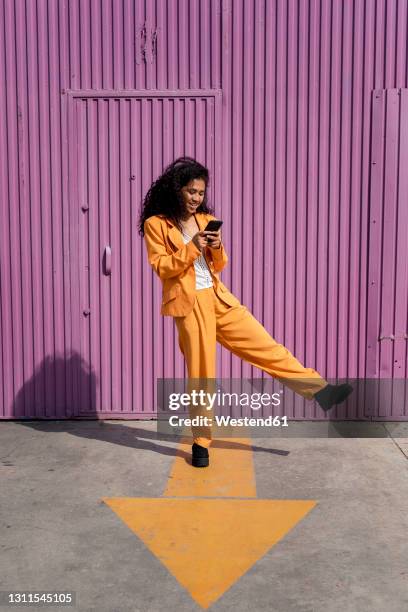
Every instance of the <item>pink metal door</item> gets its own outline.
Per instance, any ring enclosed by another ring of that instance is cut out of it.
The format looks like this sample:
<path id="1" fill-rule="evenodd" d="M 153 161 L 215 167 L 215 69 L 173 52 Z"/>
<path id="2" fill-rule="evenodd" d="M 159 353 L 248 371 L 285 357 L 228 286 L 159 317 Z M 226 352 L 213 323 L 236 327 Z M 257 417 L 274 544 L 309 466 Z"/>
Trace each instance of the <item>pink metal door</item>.
<path id="1" fill-rule="evenodd" d="M 209 189 L 211 202 L 217 201 L 221 166 L 220 125 L 221 95 L 220 91 L 163 93 L 150 91 L 145 94 L 130 95 L 126 92 L 110 96 L 70 92 L 70 119 L 72 140 L 70 144 L 70 193 L 72 264 L 72 308 L 74 320 L 73 345 L 80 356 L 78 371 L 74 373 L 77 415 L 128 418 L 153 415 L 156 407 L 156 379 L 162 377 L 185 377 L 185 367 L 174 336 L 173 319 L 160 316 L 161 286 L 147 262 L 144 242 L 137 232 L 137 222 L 141 202 L 151 183 L 173 159 L 182 154 L 191 155 L 209 167 L 212 180 Z"/>

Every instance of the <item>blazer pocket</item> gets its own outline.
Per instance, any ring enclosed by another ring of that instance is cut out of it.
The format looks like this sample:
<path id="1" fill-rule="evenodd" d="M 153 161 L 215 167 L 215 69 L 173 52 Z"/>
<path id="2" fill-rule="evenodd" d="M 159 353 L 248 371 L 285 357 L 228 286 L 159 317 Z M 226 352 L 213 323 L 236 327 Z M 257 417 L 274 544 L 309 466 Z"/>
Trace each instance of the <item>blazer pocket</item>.
<path id="1" fill-rule="evenodd" d="M 178 285 L 174 285 L 173 287 L 164 293 L 163 294 L 162 303 L 163 305 L 167 303 L 171 300 L 175 298 L 180 292 L 180 286 Z"/>

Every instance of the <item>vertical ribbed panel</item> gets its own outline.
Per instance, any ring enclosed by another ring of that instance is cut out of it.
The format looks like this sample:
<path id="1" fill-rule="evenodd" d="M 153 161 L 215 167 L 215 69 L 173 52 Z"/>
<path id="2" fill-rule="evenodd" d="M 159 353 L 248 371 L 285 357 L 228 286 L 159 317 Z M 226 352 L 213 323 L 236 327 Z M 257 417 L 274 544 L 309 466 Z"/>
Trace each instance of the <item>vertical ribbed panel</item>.
<path id="1" fill-rule="evenodd" d="M 222 53 L 222 0 L 210 0 L 203 2 L 187 0 L 159 0 L 153 1 L 105 0 L 101 2 L 86 3 L 76 2 L 60 3 L 60 12 L 63 17 L 64 28 L 60 34 L 65 37 L 69 50 L 69 71 L 64 77 L 65 88 L 78 90 L 101 89 L 170 89 L 168 90 L 220 88 Z M 44 9 L 47 5 L 43 0 L 40 4 Z"/>
<path id="2" fill-rule="evenodd" d="M 370 228 L 368 307 L 367 320 L 367 377 L 386 379 L 406 379 L 408 375 L 407 346 L 408 342 L 408 266 L 407 247 L 408 225 L 408 174 L 406 170 L 408 155 L 408 90 L 404 89 L 374 90 L 373 99 Z M 394 390 L 389 385 L 382 389 L 379 416 L 391 415 L 397 417 L 408 414 L 408 406 L 402 413 L 400 401 L 397 411 L 389 412 L 393 405 L 392 394 L 397 394 L 398 384 Z"/>
<path id="3" fill-rule="evenodd" d="M 137 236 L 136 219 L 143 195 L 166 163 L 181 153 L 191 153 L 214 169 L 211 197 L 218 216 L 224 219 L 223 237 L 230 259 L 222 278 L 277 340 L 285 344 L 299 359 L 328 377 L 406 376 L 406 340 L 372 340 L 381 335 L 404 335 L 407 286 L 404 234 L 406 190 L 403 168 L 406 162 L 407 2 L 363 2 L 209 0 L 205 3 L 182 0 L 75 2 L 0 2 L 0 193 L 1 202 L 0 249 L 1 417 L 65 417 L 100 412 L 111 414 L 149 414 L 154 408 L 155 377 L 185 374 L 171 319 L 159 317 L 161 287 L 147 264 L 143 241 Z M 383 178 L 371 173 L 372 137 L 376 138 L 374 116 L 381 117 L 383 134 L 393 134 L 382 154 Z M 258 376 L 262 373 L 222 350 L 219 371 L 222 376 Z M 372 90 L 391 90 L 388 106 L 376 111 Z M 102 275 L 101 262 L 105 245 L 112 247 L 112 275 Z M 298 418 L 315 416 L 311 407 L 300 400 L 295 413 Z M 381 233 L 376 237 L 370 222 L 373 210 L 381 213 Z M 216 115 L 219 89 L 222 93 L 222 119 Z M 378 285 L 369 285 L 368 271 L 374 269 Z M 399 101 L 392 118 L 392 101 L 397 94 Z M 337 417 L 352 416 L 339 407 Z"/>

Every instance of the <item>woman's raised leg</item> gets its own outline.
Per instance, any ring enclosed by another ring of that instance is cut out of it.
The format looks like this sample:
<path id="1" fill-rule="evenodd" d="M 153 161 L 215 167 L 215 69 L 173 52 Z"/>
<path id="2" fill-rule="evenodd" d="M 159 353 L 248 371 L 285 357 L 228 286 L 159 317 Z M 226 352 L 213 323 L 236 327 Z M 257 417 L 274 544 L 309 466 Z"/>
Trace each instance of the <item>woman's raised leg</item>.
<path id="1" fill-rule="evenodd" d="M 217 341 L 240 358 L 261 369 L 280 381 L 286 386 L 307 399 L 312 399 L 315 393 L 327 386 L 327 381 L 314 369 L 304 367 L 286 347 L 276 341 L 244 305 L 228 306 L 217 298 L 215 302 L 215 309 L 217 325 L 216 330 Z"/>

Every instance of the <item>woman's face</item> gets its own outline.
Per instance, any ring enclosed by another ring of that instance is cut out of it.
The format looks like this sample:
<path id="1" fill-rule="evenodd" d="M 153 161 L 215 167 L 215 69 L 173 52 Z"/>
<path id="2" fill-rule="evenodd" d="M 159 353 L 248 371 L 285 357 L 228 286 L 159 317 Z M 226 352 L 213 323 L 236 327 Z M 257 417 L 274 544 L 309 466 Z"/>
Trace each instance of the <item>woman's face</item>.
<path id="1" fill-rule="evenodd" d="M 206 186 L 204 179 L 193 179 L 186 185 L 182 187 L 181 191 L 182 195 L 186 214 L 190 215 L 195 213 L 197 209 L 202 203 L 204 199 Z"/>

